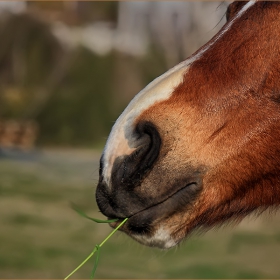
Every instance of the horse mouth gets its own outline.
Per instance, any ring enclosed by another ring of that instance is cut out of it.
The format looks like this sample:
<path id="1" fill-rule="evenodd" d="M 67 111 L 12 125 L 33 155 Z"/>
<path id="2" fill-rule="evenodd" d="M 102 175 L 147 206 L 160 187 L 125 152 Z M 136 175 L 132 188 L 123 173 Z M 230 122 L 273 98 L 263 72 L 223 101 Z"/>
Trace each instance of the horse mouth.
<path id="1" fill-rule="evenodd" d="M 164 200 L 158 203 L 148 207 L 126 218 L 128 218 L 125 224 L 121 226 L 120 230 L 132 237 L 142 235 L 144 235 L 151 238 L 155 230 L 166 218 L 170 218 L 175 214 L 182 211 L 187 211 L 191 207 L 192 203 L 196 198 L 202 188 L 201 184 L 195 182 L 191 182 L 168 197 Z M 118 221 L 110 223 L 110 227 L 116 228 L 125 218 L 119 218 Z"/>

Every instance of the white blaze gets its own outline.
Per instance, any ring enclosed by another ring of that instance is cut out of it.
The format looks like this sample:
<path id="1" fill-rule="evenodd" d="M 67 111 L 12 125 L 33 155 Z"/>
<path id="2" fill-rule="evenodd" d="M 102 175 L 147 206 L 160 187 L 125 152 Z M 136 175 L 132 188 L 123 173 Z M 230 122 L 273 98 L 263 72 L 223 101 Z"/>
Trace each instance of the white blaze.
<path id="1" fill-rule="evenodd" d="M 171 95 L 174 89 L 182 82 L 183 76 L 188 66 L 189 61 L 185 61 L 176 66 L 152 82 L 135 96 L 117 120 L 111 131 L 104 150 L 103 157 L 104 164 L 103 171 L 104 181 L 110 186 L 110 177 L 113 164 L 115 159 L 119 156 L 128 155 L 132 153 L 136 147 L 130 147 L 128 143 L 129 139 L 124 136 L 127 135 L 132 134 L 134 120 L 144 111 L 151 106 L 158 102 L 168 99 Z"/>

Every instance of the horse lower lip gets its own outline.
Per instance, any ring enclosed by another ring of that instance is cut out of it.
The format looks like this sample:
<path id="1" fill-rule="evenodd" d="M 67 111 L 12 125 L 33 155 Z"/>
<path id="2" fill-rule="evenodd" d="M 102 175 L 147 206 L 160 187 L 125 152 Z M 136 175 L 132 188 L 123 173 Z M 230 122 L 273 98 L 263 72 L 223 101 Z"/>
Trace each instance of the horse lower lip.
<path id="1" fill-rule="evenodd" d="M 133 228 L 134 229 L 141 227 L 142 228 L 148 227 L 154 223 L 152 222 L 158 219 L 163 219 L 168 216 L 170 216 L 174 213 L 180 210 L 181 207 L 185 207 L 185 203 L 191 203 L 195 198 L 198 193 L 201 189 L 201 186 L 195 183 L 190 183 L 170 196 L 168 198 L 161 202 L 146 208 L 130 216 L 128 220 L 122 228 L 125 232 L 127 228 L 130 232 L 134 232 Z M 109 224 L 114 228 L 118 226 L 124 219 L 120 218 L 119 220 Z M 181 199 L 182 203 L 179 203 Z"/>
<path id="2" fill-rule="evenodd" d="M 117 221 L 109 223 L 110 226 L 114 228 L 116 228 L 124 219 L 123 218 L 119 218 Z"/>

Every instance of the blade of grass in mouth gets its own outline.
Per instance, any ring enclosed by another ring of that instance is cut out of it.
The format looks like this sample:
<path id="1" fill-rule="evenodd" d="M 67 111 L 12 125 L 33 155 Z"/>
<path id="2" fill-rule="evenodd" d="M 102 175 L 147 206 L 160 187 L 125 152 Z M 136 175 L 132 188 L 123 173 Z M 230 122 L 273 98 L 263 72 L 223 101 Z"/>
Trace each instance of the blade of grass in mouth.
<path id="1" fill-rule="evenodd" d="M 90 217 L 87 215 L 81 210 L 73 203 L 72 202 L 72 207 L 77 213 L 83 217 L 93 221 L 97 223 L 110 223 L 118 221 L 120 219 L 118 219 L 102 220 Z"/>
<path id="2" fill-rule="evenodd" d="M 91 274 L 91 278 L 94 278 L 95 271 L 96 271 L 99 259 L 100 253 L 100 249 L 116 231 L 129 219 L 127 218 L 125 218 L 100 244 L 95 246 L 95 247 L 88 257 L 76 268 L 67 276 L 63 279 L 66 280 L 70 277 L 86 263 L 96 252 L 96 258 L 95 260 L 93 269 Z M 107 220 L 101 220 L 93 218 L 92 218 L 87 215 L 77 207 L 73 204 L 72 203 L 72 208 L 79 214 L 83 217 L 84 217 L 98 223 L 109 223 L 119 221 L 119 219 Z"/>

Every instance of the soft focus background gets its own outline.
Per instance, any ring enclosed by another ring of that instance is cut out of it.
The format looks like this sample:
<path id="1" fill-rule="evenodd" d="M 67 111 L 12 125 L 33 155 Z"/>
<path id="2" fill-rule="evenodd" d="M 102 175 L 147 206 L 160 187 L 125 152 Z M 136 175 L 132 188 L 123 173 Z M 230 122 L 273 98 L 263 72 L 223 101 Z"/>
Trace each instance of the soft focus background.
<path id="1" fill-rule="evenodd" d="M 98 161 L 112 124 L 133 96 L 152 80 L 187 57 L 212 37 L 226 21 L 224 16 L 228 3 L 210 2 L 104 2 L 61 1 L 46 2 L 7 1 L 0 3 L 0 209 L 1 220 L 0 241 L 0 278 L 63 278 L 75 268 L 111 230 L 108 225 L 95 224 L 77 215 L 70 207 L 70 202 L 74 202 L 90 215 L 103 218 L 97 209 L 94 194 L 98 178 Z M 280 278 L 280 214 L 271 217 L 264 215 L 259 218 L 252 217 L 242 222 L 238 227 L 213 230 L 202 236 L 193 236 L 178 248 L 164 251 L 143 247 L 122 234 L 116 233 L 102 249 L 100 262 L 96 274 L 96 278 Z M 75 274 L 74 278 L 89 278 L 93 260 Z"/>

